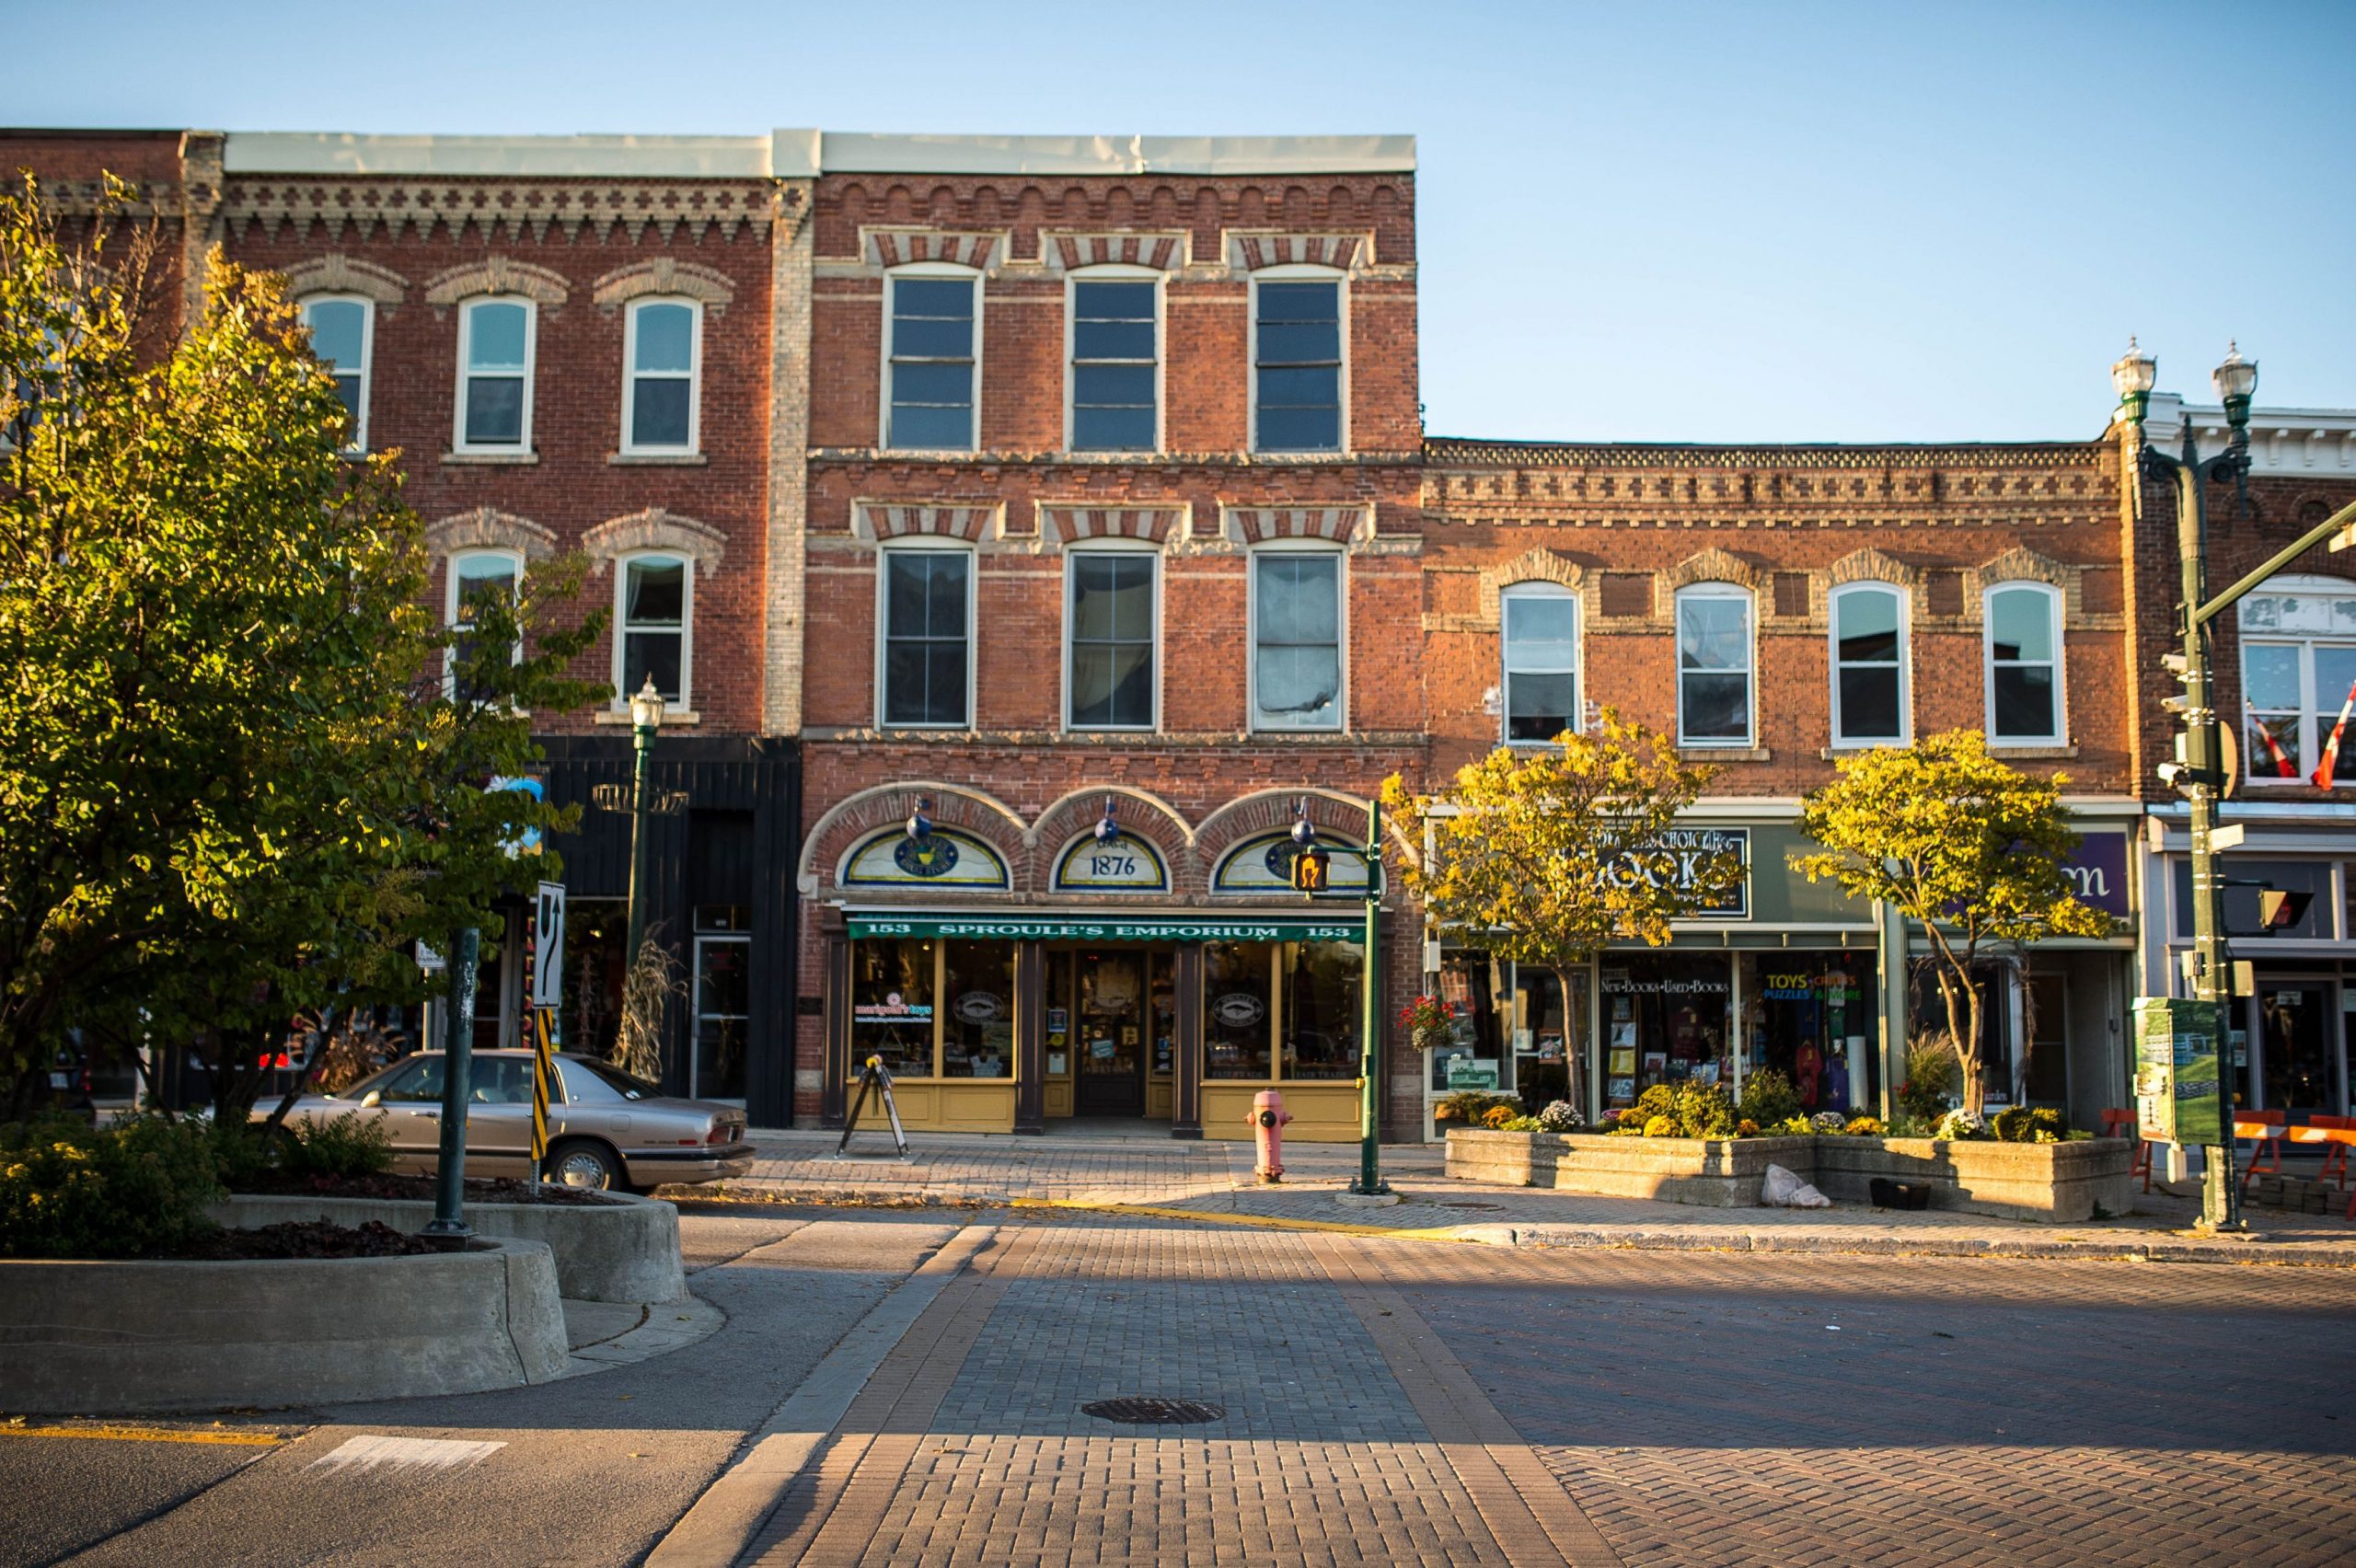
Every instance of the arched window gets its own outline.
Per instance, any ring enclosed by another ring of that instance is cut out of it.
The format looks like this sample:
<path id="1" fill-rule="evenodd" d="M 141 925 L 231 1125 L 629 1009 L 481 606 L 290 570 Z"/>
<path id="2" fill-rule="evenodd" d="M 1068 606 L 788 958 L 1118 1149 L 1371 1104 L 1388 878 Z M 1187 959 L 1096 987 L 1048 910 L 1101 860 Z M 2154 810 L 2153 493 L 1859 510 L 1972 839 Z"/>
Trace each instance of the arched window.
<path id="1" fill-rule="evenodd" d="M 302 301 L 302 318 L 311 332 L 312 352 L 335 377 L 338 393 L 352 421 L 351 439 L 345 450 L 357 453 L 367 451 L 370 375 L 375 303 L 363 295 L 313 295 Z"/>
<path id="2" fill-rule="evenodd" d="M 505 602 L 511 608 L 518 600 L 523 566 L 521 552 L 501 548 L 474 548 L 451 555 L 446 564 L 445 626 L 461 634 L 473 632 L 484 601 Z M 450 645 L 445 679 L 445 690 L 455 698 L 479 701 L 485 694 L 469 682 L 462 692 L 461 674 L 476 657 L 473 638 L 462 634 Z M 519 640 L 511 650 L 511 663 L 521 659 L 522 648 Z"/>
<path id="3" fill-rule="evenodd" d="M 1567 588 L 1549 581 L 1512 584 L 1501 595 L 1500 617 L 1503 673 L 1504 738 L 1507 744 L 1543 744 L 1582 727 L 1578 675 L 1578 601 Z"/>
<path id="4" fill-rule="evenodd" d="M 617 702 L 625 705 L 650 677 L 669 709 L 690 709 L 693 562 L 687 556 L 665 552 L 651 551 L 626 556 L 618 560 L 614 674 Z"/>
<path id="5" fill-rule="evenodd" d="M 897 269 L 887 275 L 883 445 L 892 449 L 968 451 L 976 449 L 981 331 L 979 271 L 935 262 Z"/>
<path id="6" fill-rule="evenodd" d="M 454 446 L 458 453 L 522 454 L 531 449 L 537 304 L 520 295 L 486 295 L 465 301 L 460 309 L 458 384 Z"/>
<path id="7" fill-rule="evenodd" d="M 1676 595 L 1679 722 L 1680 744 L 1697 746 L 1748 747 L 1755 743 L 1753 596 L 1748 589 L 1731 582 L 1703 582 L 1681 588 Z"/>
<path id="8" fill-rule="evenodd" d="M 1991 744 L 2058 745 L 2063 743 L 2062 594 L 2046 583 L 2017 582 L 1994 585 L 1987 590 L 1984 602 L 1988 732 Z"/>
<path id="9" fill-rule="evenodd" d="M 632 302 L 628 307 L 625 332 L 625 377 L 622 416 L 622 451 L 626 454 L 693 454 L 699 448 L 702 306 L 692 299 L 650 298 Z"/>
<path id="10" fill-rule="evenodd" d="M 1884 582 L 1854 582 L 1835 589 L 1831 598 L 1831 739 L 1836 748 L 1905 744 L 1910 733 L 1908 646 L 1906 606 L 1902 590 Z"/>

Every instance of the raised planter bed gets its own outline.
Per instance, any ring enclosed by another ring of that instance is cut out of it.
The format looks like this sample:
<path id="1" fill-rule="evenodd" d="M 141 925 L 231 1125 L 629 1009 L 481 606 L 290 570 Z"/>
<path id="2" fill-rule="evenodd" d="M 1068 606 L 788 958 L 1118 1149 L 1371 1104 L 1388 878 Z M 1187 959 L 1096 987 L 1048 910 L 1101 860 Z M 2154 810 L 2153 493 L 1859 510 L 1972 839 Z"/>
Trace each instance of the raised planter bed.
<path id="1" fill-rule="evenodd" d="M 2073 1223 L 2131 1209 L 2131 1146 L 2121 1139 L 2094 1139 L 2042 1144 L 1816 1136 L 1732 1139 L 1648 1138 L 1588 1134 L 1507 1133 L 1459 1128 L 1448 1134 L 1446 1170 L 1454 1178 L 1602 1195 L 1641 1197 L 1709 1206 L 1756 1206 L 1767 1163 L 1783 1165 L 1840 1203 L 1867 1204 L 1874 1178 L 1928 1185 L 1932 1207 L 2034 1221 Z"/>
<path id="2" fill-rule="evenodd" d="M 481 1236 L 542 1242 L 551 1250 L 560 1295 L 567 1298 L 636 1304 L 673 1300 L 685 1294 L 676 1209 L 668 1202 L 605 1193 L 598 1203 L 468 1203 L 466 1222 Z M 326 1218 L 350 1227 L 376 1219 L 401 1230 L 420 1230 L 434 1213 L 431 1201 L 316 1195 L 235 1194 L 208 1212 L 224 1226 L 250 1228 L 284 1220 Z"/>
<path id="3" fill-rule="evenodd" d="M 545 1244 L 486 1239 L 462 1251 L 410 1257 L 247 1261 L 0 1261 L 0 1409 L 97 1415 L 352 1401 L 478 1391 L 550 1380 L 564 1370 L 568 1350 L 553 1259 Z"/>

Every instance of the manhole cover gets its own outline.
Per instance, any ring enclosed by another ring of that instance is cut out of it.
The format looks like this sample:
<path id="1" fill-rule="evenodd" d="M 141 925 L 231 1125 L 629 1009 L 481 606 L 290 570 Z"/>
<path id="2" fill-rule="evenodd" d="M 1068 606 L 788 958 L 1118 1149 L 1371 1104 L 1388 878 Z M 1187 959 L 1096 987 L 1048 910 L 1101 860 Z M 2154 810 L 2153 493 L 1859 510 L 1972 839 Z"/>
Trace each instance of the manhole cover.
<path id="1" fill-rule="evenodd" d="M 1142 1397 L 1125 1397 L 1086 1404 L 1082 1409 L 1086 1414 L 1112 1422 L 1133 1424 L 1196 1424 L 1222 1420 L 1226 1413 L 1224 1406 L 1204 1401 Z"/>

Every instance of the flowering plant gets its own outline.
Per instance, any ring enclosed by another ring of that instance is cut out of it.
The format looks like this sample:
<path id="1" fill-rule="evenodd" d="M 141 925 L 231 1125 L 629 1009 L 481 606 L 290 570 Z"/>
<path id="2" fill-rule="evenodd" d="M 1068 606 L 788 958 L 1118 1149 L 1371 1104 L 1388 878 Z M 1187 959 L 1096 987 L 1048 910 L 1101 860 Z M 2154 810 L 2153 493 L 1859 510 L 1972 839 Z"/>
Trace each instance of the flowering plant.
<path id="1" fill-rule="evenodd" d="M 1445 1043 L 1449 1036 L 1451 1015 L 1447 1006 L 1435 997 L 1419 995 L 1406 1007 L 1401 1009 L 1399 1017 L 1418 1048 Z"/>
<path id="2" fill-rule="evenodd" d="M 1547 1104 L 1540 1113 L 1538 1119 L 1543 1130 L 1559 1133 L 1576 1131 L 1584 1125 L 1584 1118 L 1580 1112 L 1566 1101 L 1557 1100 Z"/>
<path id="3" fill-rule="evenodd" d="M 1950 1141 L 1988 1138 L 1991 1135 L 1988 1120 L 1979 1113 L 1958 1108 L 1948 1112 L 1939 1121 L 1932 1136 L 1936 1139 Z"/>
<path id="4" fill-rule="evenodd" d="M 1823 1134 L 1835 1134 L 1842 1132 L 1847 1119 L 1839 1112 L 1827 1110 L 1817 1113 L 1809 1118 L 1809 1125 L 1813 1132 Z"/>

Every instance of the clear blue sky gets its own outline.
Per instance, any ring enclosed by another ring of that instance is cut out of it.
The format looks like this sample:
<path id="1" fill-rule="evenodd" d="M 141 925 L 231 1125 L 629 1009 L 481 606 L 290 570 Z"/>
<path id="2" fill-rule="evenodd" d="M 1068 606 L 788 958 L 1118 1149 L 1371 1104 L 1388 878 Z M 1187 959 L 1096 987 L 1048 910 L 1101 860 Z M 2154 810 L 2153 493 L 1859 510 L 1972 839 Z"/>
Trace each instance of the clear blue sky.
<path id="1" fill-rule="evenodd" d="M 1420 138 L 1423 381 L 1432 432 L 1553 439 L 1826 440 L 2083 437 L 2099 431 L 2110 404 L 2106 368 L 2133 331 L 2161 358 L 2161 387 L 2201 398 L 2230 336 L 2262 364 L 2261 405 L 2356 407 L 2356 3 L 2119 4 L 1275 4 L 1107 5 L 515 0 L 341 6 L 262 0 L 0 0 L 9 59 L 0 116 L 7 123 L 511 133 L 586 131 L 751 133 L 781 125 L 869 131 L 1299 133 L 1411 131 Z"/>

